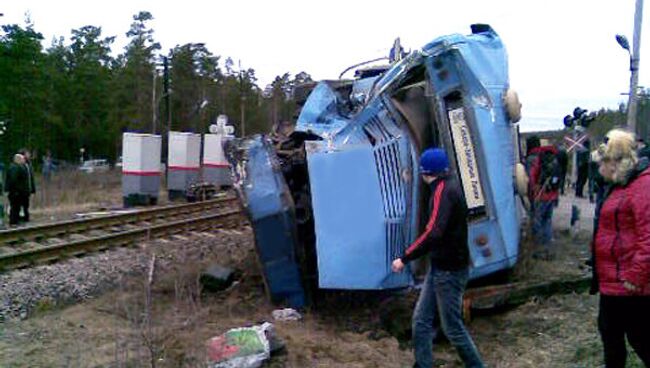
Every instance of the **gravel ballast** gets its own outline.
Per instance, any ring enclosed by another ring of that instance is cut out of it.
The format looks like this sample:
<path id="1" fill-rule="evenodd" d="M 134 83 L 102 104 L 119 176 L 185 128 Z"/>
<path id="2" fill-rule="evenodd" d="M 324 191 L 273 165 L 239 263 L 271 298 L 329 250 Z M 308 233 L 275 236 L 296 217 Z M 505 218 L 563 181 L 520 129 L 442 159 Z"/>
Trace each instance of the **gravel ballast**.
<path id="1" fill-rule="evenodd" d="M 211 233 L 195 233 L 163 240 L 156 240 L 128 248 L 115 248 L 99 253 L 90 254 L 80 258 L 72 258 L 52 264 L 11 271 L 0 275 L 0 321 L 17 318 L 25 319 L 35 312 L 84 300 L 100 294 L 117 286 L 124 277 L 143 274 L 149 265 L 152 253 L 156 255 L 156 270 L 161 273 L 176 262 L 200 261 L 210 254 L 219 254 L 228 253 L 230 246 L 251 241 L 248 230 L 218 230 Z"/>

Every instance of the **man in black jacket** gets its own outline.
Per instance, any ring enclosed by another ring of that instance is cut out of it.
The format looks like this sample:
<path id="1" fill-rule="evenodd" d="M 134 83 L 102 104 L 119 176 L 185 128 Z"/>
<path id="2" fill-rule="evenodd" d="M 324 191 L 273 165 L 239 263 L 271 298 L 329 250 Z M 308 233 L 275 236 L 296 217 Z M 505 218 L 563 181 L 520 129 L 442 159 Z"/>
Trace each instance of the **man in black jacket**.
<path id="1" fill-rule="evenodd" d="M 577 173 L 576 192 L 576 197 L 584 197 L 583 190 L 584 192 L 584 187 L 587 182 L 589 178 L 590 154 L 590 144 L 589 140 L 585 140 L 583 144 L 585 148 L 578 149 L 576 154 L 577 168 L 578 168 Z"/>
<path id="2" fill-rule="evenodd" d="M 29 222 L 30 218 L 29 215 L 30 199 L 31 195 L 35 194 L 36 190 L 34 176 L 34 171 L 31 159 L 31 155 L 30 151 L 25 148 L 18 151 L 24 157 L 25 163 L 24 165 L 27 172 L 28 188 L 29 194 L 24 198 L 23 217 L 20 219 L 25 222 Z"/>
<path id="3" fill-rule="evenodd" d="M 566 184 L 566 178 L 568 171 L 568 164 L 569 160 L 568 153 L 564 147 L 560 146 L 556 148 L 558 151 L 557 158 L 560 168 L 560 195 L 564 195 L 565 188 Z"/>
<path id="4" fill-rule="evenodd" d="M 10 204 L 10 226 L 14 226 L 18 224 L 20 219 L 20 210 L 23 209 L 25 214 L 29 217 L 28 206 L 27 206 L 30 193 L 28 172 L 25 166 L 25 160 L 23 156 L 19 154 L 16 154 L 12 163 L 7 171 L 6 190 Z"/>
<path id="5" fill-rule="evenodd" d="M 454 346 L 467 367 L 484 367 L 482 360 L 476 347 L 462 322 L 462 297 L 468 280 L 469 268 L 469 253 L 467 241 L 467 208 L 461 187 L 453 175 L 449 175 L 449 163 L 445 150 L 438 148 L 425 150 L 420 159 L 420 169 L 424 182 L 432 187 L 431 212 L 425 231 L 409 246 L 401 257 L 393 261 L 392 268 L 393 272 L 401 272 L 408 262 L 430 253 L 431 266 L 426 276 L 413 316 L 413 335 L 415 367 L 429 367 L 433 366 L 432 342 L 441 327 L 450 342 Z"/>

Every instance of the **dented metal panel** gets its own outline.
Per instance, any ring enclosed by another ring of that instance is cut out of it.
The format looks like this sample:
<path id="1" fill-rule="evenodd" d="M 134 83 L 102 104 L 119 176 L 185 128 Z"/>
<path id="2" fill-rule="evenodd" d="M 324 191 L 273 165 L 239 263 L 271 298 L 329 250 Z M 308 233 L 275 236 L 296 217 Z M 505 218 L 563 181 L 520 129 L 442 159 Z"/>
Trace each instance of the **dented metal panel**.
<path id="1" fill-rule="evenodd" d="M 382 289 L 408 286 L 412 280 L 409 273 L 393 274 L 390 269 L 391 262 L 403 253 L 405 247 L 414 237 L 414 218 L 417 211 L 413 194 L 418 183 L 412 181 L 414 147 L 410 144 L 407 128 L 393 120 L 380 99 L 375 99 L 373 103 L 350 119 L 344 128 L 335 135 L 325 137 L 325 141 L 307 144 L 307 152 L 314 216 L 316 226 L 319 286 L 323 288 L 350 289 Z"/>
<path id="2" fill-rule="evenodd" d="M 315 88 L 307 100 L 297 121 L 296 128 L 299 131 L 311 132 L 321 136 L 328 135 L 333 135 L 344 127 L 347 123 L 346 119 L 342 118 L 338 115 L 338 107 L 337 102 L 340 98 L 334 89 L 327 82 L 321 82 Z"/>
<path id="3" fill-rule="evenodd" d="M 236 164 L 234 169 L 235 187 L 244 204 L 254 232 L 256 248 L 268 291 L 273 301 L 286 302 L 294 308 L 299 308 L 305 305 L 305 296 L 296 254 L 297 245 L 294 206 L 292 199 L 271 146 L 261 135 L 226 143 L 226 149 L 229 161 Z"/>

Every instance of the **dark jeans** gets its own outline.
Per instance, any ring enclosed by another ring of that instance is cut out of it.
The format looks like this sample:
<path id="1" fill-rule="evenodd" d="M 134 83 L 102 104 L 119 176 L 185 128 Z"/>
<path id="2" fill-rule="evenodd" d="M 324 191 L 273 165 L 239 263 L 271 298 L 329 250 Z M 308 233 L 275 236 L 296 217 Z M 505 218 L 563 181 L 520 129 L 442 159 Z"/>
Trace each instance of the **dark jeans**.
<path id="1" fill-rule="evenodd" d="M 600 295 L 598 325 L 603 344 L 606 368 L 625 368 L 627 353 L 625 338 L 644 363 L 646 367 L 650 367 L 650 296 L 614 296 Z"/>
<path id="2" fill-rule="evenodd" d="M 413 316 L 413 337 L 414 351 L 416 362 L 415 367 L 423 367 L 430 368 L 433 364 L 433 356 L 432 349 L 433 341 L 438 333 L 440 326 L 451 343 L 455 348 L 467 367 L 484 367 L 481 358 L 474 344 L 463 323 L 462 316 L 462 298 L 468 278 L 468 269 L 457 271 L 444 271 L 432 267 L 426 276 Z"/>
<path id="3" fill-rule="evenodd" d="M 21 221 L 29 221 L 29 194 L 10 193 L 8 197 L 10 202 L 10 218 L 9 225 L 17 225 Z M 22 209 L 24 215 L 22 218 L 20 215 L 21 209 Z"/>
<path id="4" fill-rule="evenodd" d="M 584 166 L 580 165 L 578 169 L 576 187 L 576 196 L 578 197 L 582 197 L 584 196 L 583 192 L 585 184 L 587 183 L 589 171 L 588 173 L 588 166 Z"/>
<path id="5" fill-rule="evenodd" d="M 545 250 L 549 250 L 550 244 L 552 237 L 552 222 L 553 210 L 555 205 L 555 201 L 535 201 L 533 209 L 533 226 L 532 230 L 534 238 L 538 245 L 543 245 Z"/>

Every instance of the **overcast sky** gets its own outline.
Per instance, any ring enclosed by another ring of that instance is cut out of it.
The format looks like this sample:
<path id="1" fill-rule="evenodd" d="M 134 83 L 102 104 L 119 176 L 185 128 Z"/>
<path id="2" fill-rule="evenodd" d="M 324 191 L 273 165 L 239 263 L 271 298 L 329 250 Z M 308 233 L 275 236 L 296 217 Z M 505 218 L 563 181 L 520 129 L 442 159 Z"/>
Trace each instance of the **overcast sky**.
<path id="1" fill-rule="evenodd" d="M 405 49 L 418 49 L 438 36 L 451 33 L 467 34 L 471 23 L 488 23 L 500 34 L 508 51 L 511 86 L 519 92 L 523 105 L 522 129 L 527 130 L 544 126 L 561 126 L 561 119 L 576 106 L 592 110 L 602 107 L 615 108 L 628 97 L 620 95 L 629 90 L 629 56 L 615 41 L 616 33 L 625 34 L 632 43 L 635 0 L 503 0 L 355 1 L 351 0 L 305 1 L 275 0 L 204 1 L 190 0 L 169 2 L 140 0 L 122 1 L 88 1 L 16 0 L 0 2 L 1 23 L 23 23 L 28 11 L 37 31 L 45 35 L 45 47 L 49 46 L 53 37 L 63 36 L 69 39 L 71 29 L 88 25 L 101 26 L 105 36 L 117 36 L 114 51 L 122 51 L 133 15 L 142 10 L 150 11 L 155 18 L 150 24 L 165 52 L 179 44 L 202 41 L 215 54 L 241 61 L 243 68 L 255 68 L 262 89 L 277 75 L 307 71 L 315 79 L 337 78 L 340 72 L 352 64 L 386 55 L 395 38 L 399 36 Z M 650 49 L 650 4 L 645 4 L 644 17 L 646 23 L 642 35 L 639 85 L 650 87 L 649 57 Z"/>

